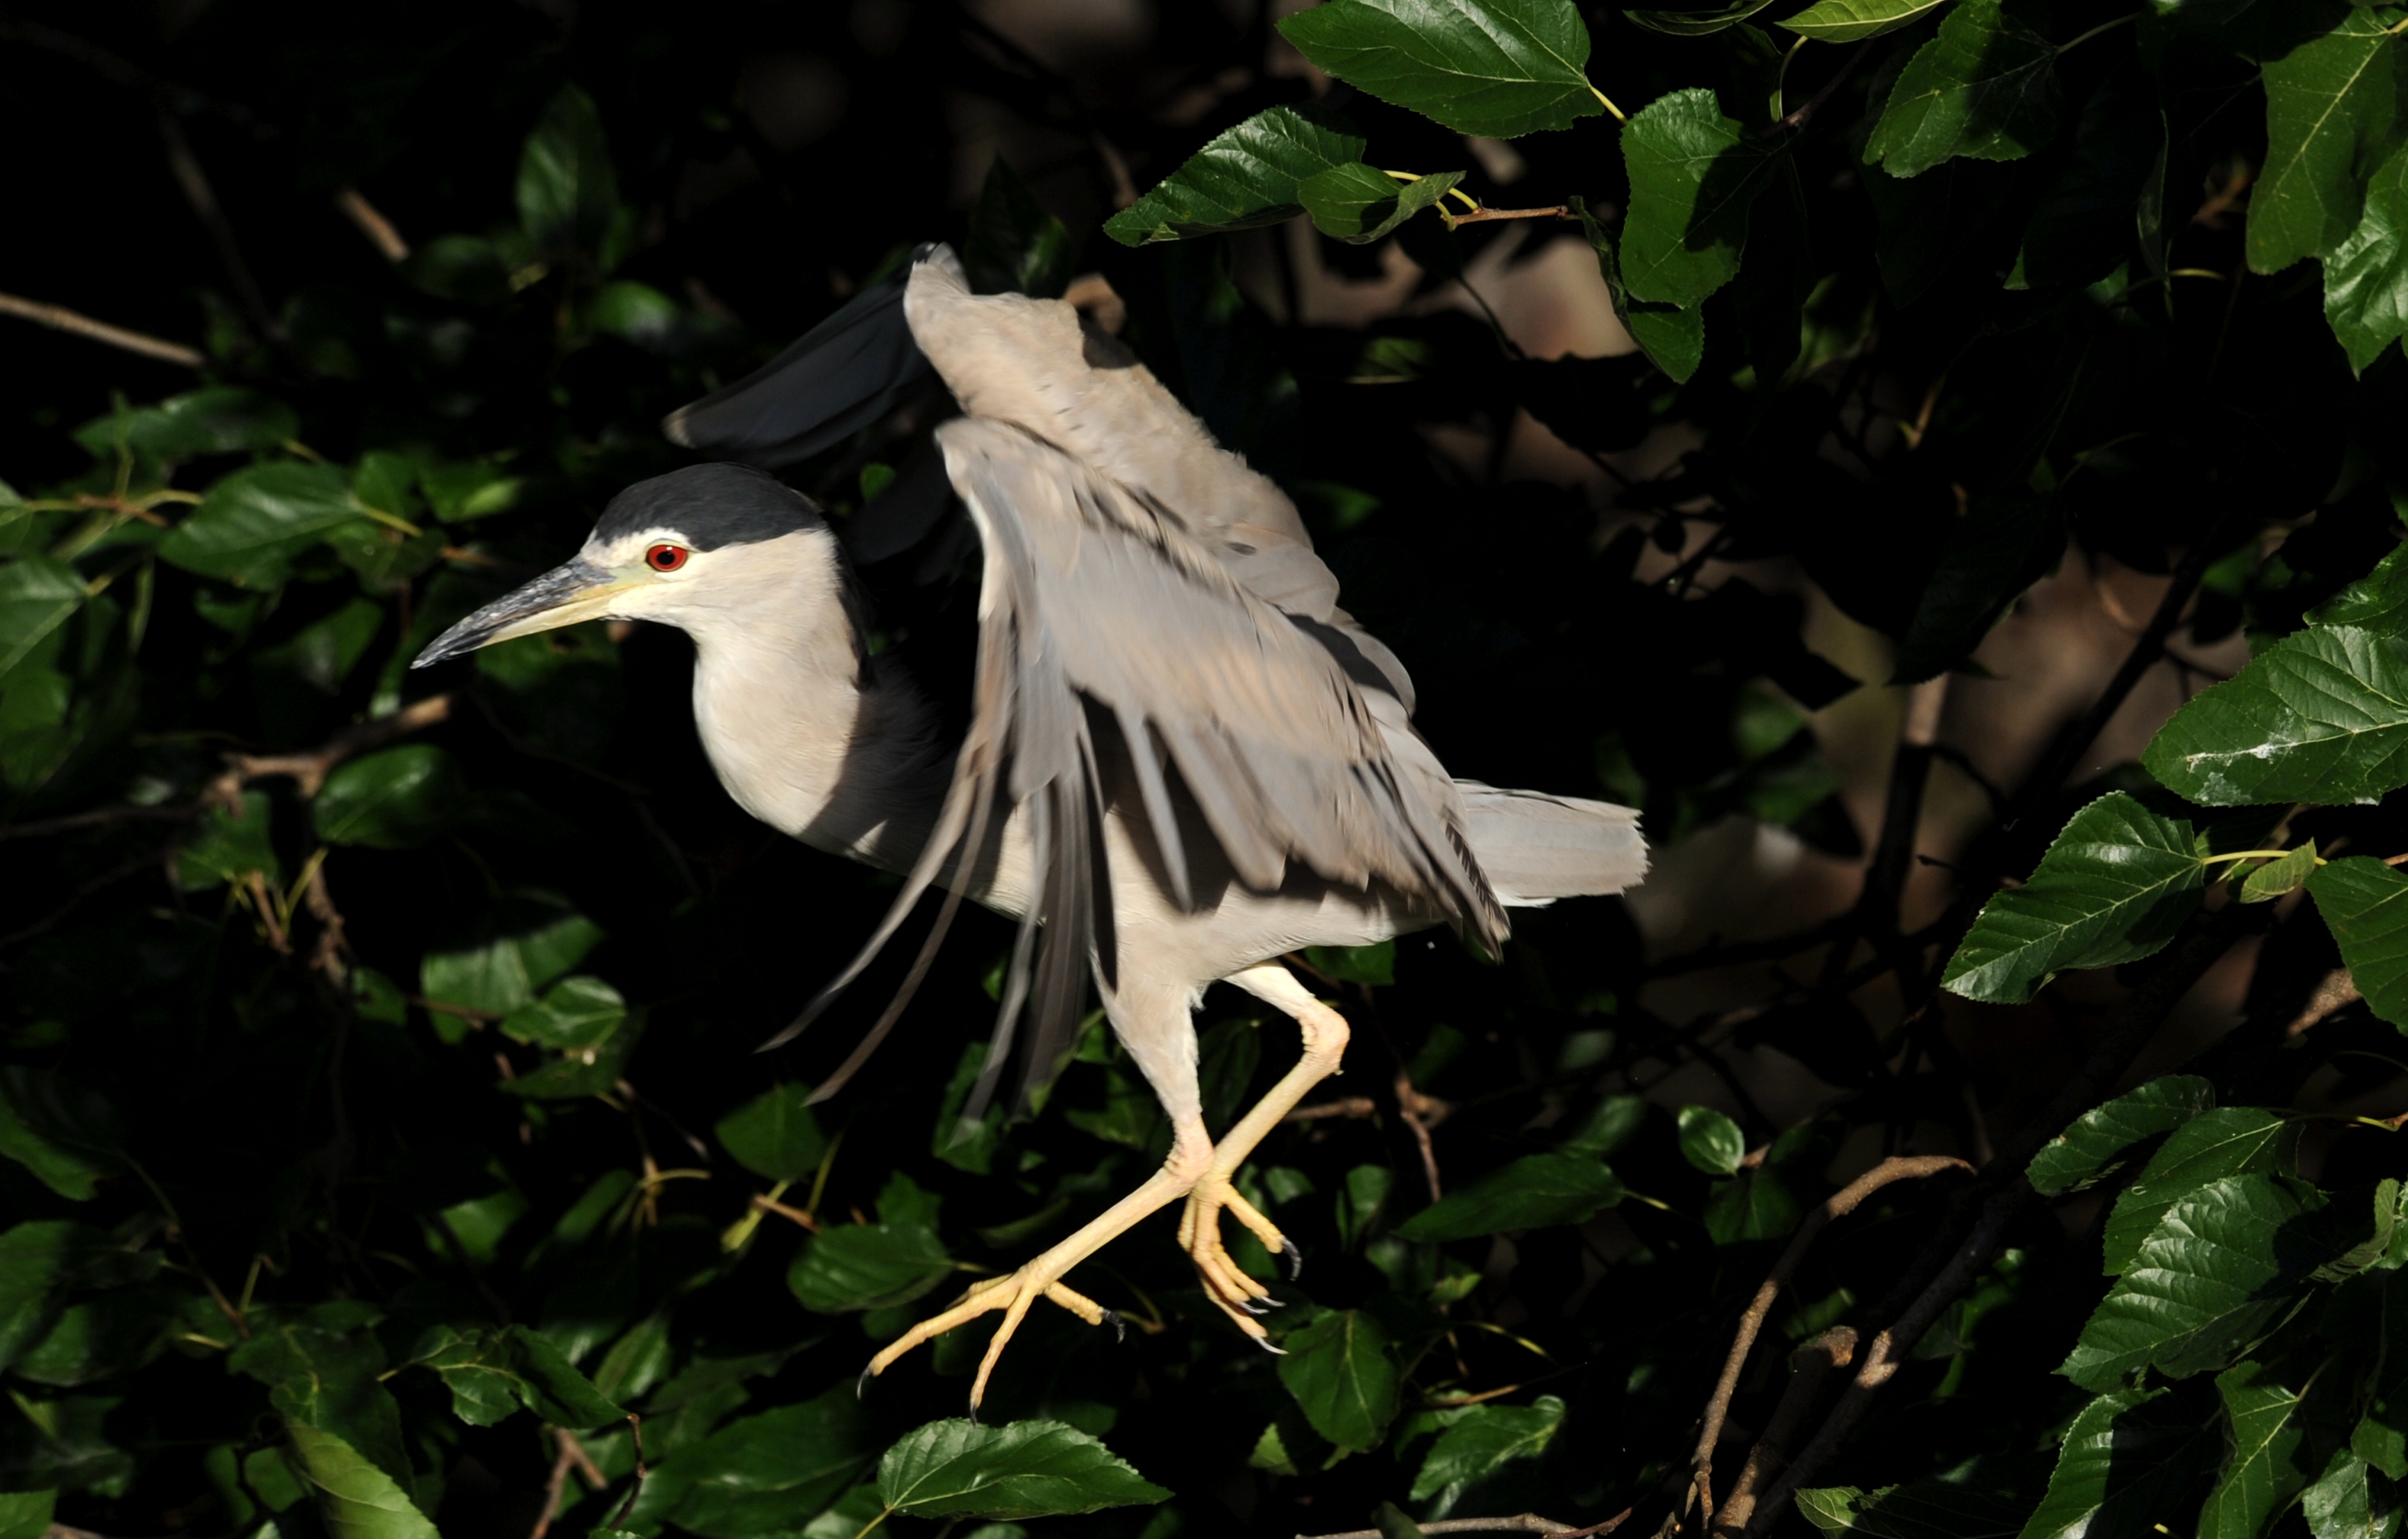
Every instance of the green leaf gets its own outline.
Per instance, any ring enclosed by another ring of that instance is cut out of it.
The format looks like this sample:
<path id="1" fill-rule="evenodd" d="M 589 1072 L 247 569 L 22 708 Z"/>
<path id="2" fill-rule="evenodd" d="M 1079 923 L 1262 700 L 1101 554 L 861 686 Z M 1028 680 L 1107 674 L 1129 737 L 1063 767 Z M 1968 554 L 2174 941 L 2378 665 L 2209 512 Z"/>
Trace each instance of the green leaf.
<path id="1" fill-rule="evenodd" d="M 1676 382 L 1686 382 L 1701 365 L 1705 344 L 1702 312 L 1664 303 L 1641 300 L 1630 295 L 1621 274 L 1619 252 L 1613 235 L 1596 219 L 1584 201 L 1575 195 L 1568 203 L 1580 219 L 1594 251 L 1618 320 L 1647 358 Z"/>
<path id="2" fill-rule="evenodd" d="M 52 1531 L 51 1522 L 57 1492 L 52 1490 L 0 1492 L 0 1539 L 42 1539 Z"/>
<path id="3" fill-rule="evenodd" d="M 2061 92 L 2053 68 L 2057 50 L 2048 39 L 2002 9 L 2001 0 L 1960 0 L 1942 22 L 1937 36 L 1921 46 L 1901 73 L 1865 147 L 1864 159 L 1900 178 L 1913 178 L 1956 156 L 2002 162 L 2026 156 L 2054 137 L 2061 113 Z"/>
<path id="4" fill-rule="evenodd" d="M 20 1224 L 0 1234 L 0 1370 L 5 1370 L 52 1331 L 71 1289 L 113 1288 L 150 1280 L 158 1273 L 163 1258 L 157 1251 L 130 1250 L 99 1230 L 77 1223 L 52 1220 Z"/>
<path id="5" fill-rule="evenodd" d="M 594 295 L 584 313 L 589 325 L 652 352 L 670 351 L 675 347 L 685 317 L 674 299 L 647 284 L 623 280 L 606 284 Z"/>
<path id="6" fill-rule="evenodd" d="M 1870 1491 L 1847 1487 L 1799 1490 L 1794 1498 L 1801 1514 L 1831 1539 L 1852 1534 L 1861 1539 L 2009 1539 L 2018 1532 L 2021 1503 L 1995 1492 L 1928 1477 L 1904 1486 L 1879 1488 Z"/>
<path id="7" fill-rule="evenodd" d="M 2408 145 L 2394 151 L 2371 177 L 2358 223 L 2347 237 L 2323 255 L 2325 309 L 2329 324 L 2348 355 L 2353 370 L 2361 374 L 2395 341 L 2408 334 Z"/>
<path id="8" fill-rule="evenodd" d="M 2312 611 L 2307 617 L 2311 625 L 2354 626 L 2394 637 L 2408 634 L 2408 543 L 2392 548 L 2365 576 L 2350 583 L 2342 593 Z"/>
<path id="9" fill-rule="evenodd" d="M 1600 1208 L 1616 1204 L 1624 1194 L 1623 1183 L 1602 1162 L 1572 1154 L 1544 1153 L 1519 1158 L 1413 1215 L 1395 1231 L 1401 1238 L 1417 1243 L 1455 1240 L 1515 1230 L 1583 1223 Z"/>
<path id="10" fill-rule="evenodd" d="M 68 564 L 43 554 L 25 554 L 0 568 L 0 676 L 5 676 L 82 606 L 88 597 L 83 583 Z"/>
<path id="11" fill-rule="evenodd" d="M 2394 1271 L 2382 1280 L 2378 1367 L 2367 1386 L 2364 1410 L 2351 1435 L 2350 1449 L 2393 1481 L 2408 1476 L 2408 1273 Z"/>
<path id="12" fill-rule="evenodd" d="M 227 1367 L 270 1386 L 270 1402 L 294 1430 L 305 1428 L 327 1433 L 396 1482 L 409 1479 L 410 1466 L 404 1441 L 398 1405 L 382 1381 L 386 1354 L 369 1327 L 377 1313 L 366 1304 L 337 1302 L 319 1305 L 301 1316 L 280 1319 L 234 1349 L 227 1359 Z"/>
<path id="13" fill-rule="evenodd" d="M 481 924 L 476 941 L 466 946 L 430 950 L 422 960 L 421 991 L 426 998 L 503 1018 L 535 1001 L 536 990 L 573 969 L 604 937 L 600 928 L 560 899 L 537 891 L 509 896 Z"/>
<path id="14" fill-rule="evenodd" d="M 771 1181 L 796 1182 L 812 1177 L 826 1151 L 827 1142 L 808 1104 L 811 1086 L 800 1084 L 780 1084 L 722 1118 L 713 1129 L 721 1143 L 743 1167 Z"/>
<path id="15" fill-rule="evenodd" d="M 464 1334 L 449 1327 L 432 1327 L 414 1350 L 411 1360 L 437 1373 L 452 1391 L 455 1416 L 473 1426 L 491 1426 L 522 1405 L 549 1424 L 583 1431 L 623 1419 L 625 1414 L 580 1373 L 550 1338 L 517 1325 Z"/>
<path id="16" fill-rule="evenodd" d="M 1561 1138 L 1558 1147 L 1562 1153 L 1606 1158 L 1627 1144 L 1645 1125 L 1652 1104 L 1642 1095 L 1618 1094 L 1604 1097 Z"/>
<path id="17" fill-rule="evenodd" d="M 288 1426 L 293 1460 L 310 1487 L 321 1516 L 334 1539 L 441 1539 L 437 1531 L 410 1501 L 397 1482 L 335 1433 L 295 1421 Z"/>
<path id="18" fill-rule="evenodd" d="M 1746 1153 L 1745 1136 L 1737 1123 L 1726 1115 L 1704 1105 L 1683 1106 L 1678 1115 L 1679 1143 L 1682 1154 L 1693 1167 L 1713 1175 L 1727 1176 L 1737 1172 Z"/>
<path id="19" fill-rule="evenodd" d="M 1538 1457 L 1545 1451 L 1563 1424 L 1566 1408 L 1561 1399 L 1544 1394 L 1525 1408 L 1483 1404 L 1469 1408 L 1469 1414 L 1442 1431 L 1422 1462 L 1409 1497 L 1418 1503 L 1436 1498 L 1440 1517 L 1458 1500 L 1465 1488 L 1492 1474 L 1511 1461 Z"/>
<path id="20" fill-rule="evenodd" d="M 2356 986 L 2374 1014 L 2394 1025 L 2408 1030 L 2408 875 L 2372 857 L 2356 856 L 2334 860 L 2315 871 L 2306 885 L 2334 937 Z"/>
<path id="21" fill-rule="evenodd" d="M 2400 1530 L 2402 1513 L 2399 1493 L 2391 1478 L 2374 1470 L 2346 1448 L 2334 1451 L 2325 1474 L 2305 1491 L 2301 1504 L 2313 1539 L 2394 1539 Z"/>
<path id="22" fill-rule="evenodd" d="M 230 454 L 270 449 L 298 438 L 299 428 L 295 415 L 286 404 L 244 387 L 219 386 L 188 393 L 148 407 L 128 410 L 93 420 L 75 431 L 75 442 L 96 457 L 111 457 L 122 448 L 142 458 L 173 462 L 207 454 Z"/>
<path id="23" fill-rule="evenodd" d="M 269 588 L 284 581 L 292 558 L 338 529 L 361 520 L 347 478 L 339 466 L 271 462 L 236 471 L 212 484 L 194 511 L 168 532 L 156 548 L 160 558 L 177 567 L 248 588 Z"/>
<path id="24" fill-rule="evenodd" d="M 2249 1361 L 2221 1374 L 2215 1382 L 2229 1418 L 2231 1448 L 2224 1472 L 2200 1510 L 2197 1532 L 2200 1539 L 2257 1539 L 2273 1515 L 2305 1489 L 2314 1472 L 2303 1463 L 2306 1431 L 2297 1415 L 2303 1394 L 2282 1384 L 2264 1365 Z"/>
<path id="25" fill-rule="evenodd" d="M 877 1453 L 853 1387 L 840 1383 L 808 1401 L 734 1420 L 677 1458 L 681 1477 L 691 1484 L 667 1515 L 682 1528 L 725 1539 L 792 1532 L 824 1511 L 861 1475 Z M 857 1521 L 847 1532 L 847 1539 L 861 1527 Z"/>
<path id="26" fill-rule="evenodd" d="M 511 1013 L 500 1022 L 500 1031 L 517 1041 L 555 1049 L 573 1055 L 591 1055 L 619 1030 L 627 1017 L 627 1006 L 617 989 L 601 978 L 577 974 L 553 985 L 539 1000 Z"/>
<path id="27" fill-rule="evenodd" d="M 2365 175 L 2392 157 L 2408 127 L 2400 116 L 2400 102 L 2408 93 L 2408 53 L 2391 30 L 2401 17 L 2386 9 L 2353 9 L 2264 65 L 2268 143 L 2264 168 L 2251 190 L 2246 219 L 2246 249 L 2249 266 L 2259 273 L 2275 272 L 2304 257 L 2324 255 L 2339 250 L 2362 223 Z"/>
<path id="28" fill-rule="evenodd" d="M 2408 642 L 2353 626 L 2317 625 L 2288 636 L 2264 651 L 2232 678 L 2206 689 L 2179 710 L 2144 750 L 2142 762 L 2162 784 L 2192 800 L 2211 807 L 2309 801 L 2334 805 L 2372 799 L 2408 783 Z"/>
<path id="29" fill-rule="evenodd" d="M 1394 984 L 1395 942 L 1391 941 L 1354 947 L 1316 946 L 1304 948 L 1305 958 L 1312 966 L 1338 982 L 1383 986 Z"/>
<path id="30" fill-rule="evenodd" d="M 2193 1192 L 2169 1209 L 2086 1326 L 2060 1372 L 2084 1388 L 2112 1389 L 2135 1369 L 2149 1365 L 2173 1378 L 2221 1367 L 2291 1305 L 2293 1294 L 2333 1248 L 2314 1220 L 2326 1201 L 2314 1187 L 2278 1176 L 2245 1174 L 2223 1178 Z"/>
<path id="31" fill-rule="evenodd" d="M 2110 967 L 2161 950 L 2196 904 L 2203 880 L 2202 852 L 2188 822 L 2157 815 L 2127 793 L 2114 792 L 2080 810 L 2053 842 L 2026 885 L 1992 896 L 1947 965 L 1942 985 L 1967 998 L 1988 1002 L 2023 1003 L 2059 971 Z"/>
<path id="32" fill-rule="evenodd" d="M 447 465 L 428 465 L 421 470 L 421 482 L 437 519 L 445 523 L 469 522 L 510 511 L 518 504 L 528 484 L 527 478 L 506 473 L 492 465 L 471 462 Z"/>
<path id="33" fill-rule="evenodd" d="M 2051 496 L 1984 506 L 1951 524 L 1935 569 L 1924 587 L 1893 668 L 1892 683 L 1921 683 L 1956 667 L 1979 645 L 2009 606 L 2056 567 L 2065 549 L 2065 519 L 2062 506 Z"/>
<path id="34" fill-rule="evenodd" d="M 1025 183 L 999 153 L 992 160 L 972 216 L 961 260 L 975 294 L 1017 293 L 1041 298 L 1057 298 L 1065 292 L 1072 275 L 1070 239 L 1063 223 L 1042 209 Z"/>
<path id="35" fill-rule="evenodd" d="M 271 887 L 280 886 L 280 867 L 270 837 L 271 801 L 265 792 L 248 791 L 231 806 L 214 806 L 197 821 L 179 854 L 178 885 L 191 893 L 222 884 L 246 882 L 251 872 L 259 871 Z"/>
<path id="36" fill-rule="evenodd" d="M 1727 5 L 1697 10 L 1636 9 L 1623 12 L 1627 20 L 1647 30 L 1676 36 L 1702 36 L 1720 32 L 1749 18 L 1771 4 L 1773 0 L 1732 0 Z"/>
<path id="37" fill-rule="evenodd" d="M 22 1165 L 58 1195 L 79 1201 L 93 1197 L 99 1179 L 129 1168 L 122 1151 L 122 1135 L 113 1110 L 105 1100 L 50 1071 L 10 1066 L 0 1068 L 0 1153 Z"/>
<path id="38" fill-rule="evenodd" d="M 1842 43 L 1864 40 L 1909 26 L 1947 4 L 1949 0 L 1815 0 L 1814 4 L 1778 24 L 1795 34 L 1827 43 Z"/>
<path id="39" fill-rule="evenodd" d="M 1734 1178 L 1716 1184 L 1700 1216 L 1709 1234 L 1719 1245 L 1778 1238 L 1794 1230 L 1803 1215 L 1802 1205 L 1785 1179 L 1777 1172 L 1768 1169 L 1742 1170 Z"/>
<path id="40" fill-rule="evenodd" d="M 926 1293 L 950 1273 L 951 1261 L 934 1230 L 921 1223 L 882 1223 L 833 1228 L 811 1238 L 798 1254 L 788 1273 L 788 1287 L 807 1309 L 824 1314 L 858 1312 L 903 1304 Z"/>
<path id="41" fill-rule="evenodd" d="M 1026 1420 L 997 1428 L 983 1428 L 965 1418 L 928 1423 L 893 1445 L 879 1462 L 878 1494 L 890 1509 L 925 1517 L 983 1517 L 1011 1519 L 1080 1514 L 1114 1506 L 1158 1503 L 1172 1493 L 1150 1483 L 1095 1437 L 1058 1421 Z"/>
<path id="42" fill-rule="evenodd" d="M 1317 230 L 1352 244 L 1367 244 L 1384 237 L 1410 217 L 1439 203 L 1462 180 L 1464 172 L 1434 173 L 1405 182 L 1360 162 L 1335 166 L 1300 183 L 1297 194 Z"/>
<path id="43" fill-rule="evenodd" d="M 410 743 L 375 753 L 341 765 L 328 777 L 312 806 L 312 821 L 318 836 L 327 843 L 391 850 L 410 848 L 440 834 L 456 821 L 467 794 L 464 778 L 452 755 L 433 744 Z"/>
<path id="44" fill-rule="evenodd" d="M 2153 1532 L 2165 1515 L 2186 1505 L 2186 1499 L 2213 1473 L 2223 1441 L 2215 1422 L 2203 1423 L 2169 1390 L 2156 1389 L 2105 1393 L 2088 1403 L 2069 1427 L 2044 1496 L 2021 1531 L 2020 1539 L 2137 1539 Z"/>
<path id="45" fill-rule="evenodd" d="M 2171 1131 L 2213 1108 L 2215 1099 L 2213 1084 L 2200 1076 L 2175 1074 L 2154 1079 L 2086 1113 L 2033 1157 L 2027 1172 L 2029 1183 L 2041 1195 L 2055 1196 L 2082 1189 L 2120 1168 L 2129 1148 L 2148 1138 Z"/>
<path id="46" fill-rule="evenodd" d="M 2230 1107 L 2205 1111 L 2176 1129 L 2138 1177 L 2118 1198 L 2102 1233 L 2103 1272 L 2114 1276 L 2128 1269 L 2170 1207 L 2211 1182 L 2243 1173 L 2294 1174 L 2300 1126 L 2296 1121 L 2258 1108 Z"/>
<path id="47" fill-rule="evenodd" d="M 1303 211 L 1299 185 L 1324 170 L 1359 160 L 1367 141 L 1338 118 L 1318 108 L 1278 107 L 1262 111 L 1217 136 L 1155 187 L 1106 223 L 1105 233 L 1125 245 L 1134 246 L 1280 223 Z"/>
<path id="48" fill-rule="evenodd" d="M 2312 839 L 2277 858 L 2260 864 L 2244 878 L 2239 890 L 2238 900 L 2244 903 L 2271 901 L 2303 888 L 2318 866 L 2315 841 Z"/>
<path id="49" fill-rule="evenodd" d="M 1784 153 L 1776 144 L 1723 112 L 1712 89 L 1690 88 L 1662 95 L 1632 117 L 1620 136 L 1631 192 L 1619 250 L 1620 277 L 1637 299 L 1693 308 L 1737 275 L 1747 233 L 1749 211 Z"/>
<path id="50" fill-rule="evenodd" d="M 1322 5 L 1280 21 L 1278 30 L 1316 65 L 1372 96 L 1427 117 L 1459 133 L 1503 138 L 1568 127 L 1604 109 L 1584 73 L 1590 51 L 1590 37 L 1571 0 L 1326 0 Z"/>
<path id="51" fill-rule="evenodd" d="M 599 252 L 619 208 L 616 180 L 598 111 L 591 97 L 574 84 L 565 84 L 554 93 L 523 148 L 517 173 L 516 194 L 521 225 L 538 251 L 547 254 Z"/>
<path id="52" fill-rule="evenodd" d="M 1376 1319 L 1361 1310 L 1322 1311 L 1307 1325 L 1287 1334 L 1282 1344 L 1286 1355 L 1278 1359 L 1278 1375 L 1315 1431 L 1340 1448 L 1360 1451 L 1375 1447 L 1398 1411 L 1399 1380 L 1387 1334 Z"/>
<path id="53" fill-rule="evenodd" d="M 608 1093 L 617 1086 L 643 1031 L 644 1017 L 640 1011 L 630 1011 L 599 1044 L 571 1050 L 498 1086 L 506 1093 L 531 1100 L 573 1100 Z"/>

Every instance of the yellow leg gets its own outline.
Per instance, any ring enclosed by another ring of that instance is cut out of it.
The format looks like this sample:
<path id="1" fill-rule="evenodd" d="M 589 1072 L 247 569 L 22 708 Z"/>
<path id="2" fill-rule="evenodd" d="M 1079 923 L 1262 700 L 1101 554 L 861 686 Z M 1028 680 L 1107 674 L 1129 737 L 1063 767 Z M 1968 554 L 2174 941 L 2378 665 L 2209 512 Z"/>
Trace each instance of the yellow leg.
<path id="1" fill-rule="evenodd" d="M 988 1380 L 1006 1345 L 1037 1299 L 1045 1297 L 1095 1326 L 1115 1316 L 1059 1281 L 1070 1269 L 1150 1215 L 1187 1193 L 1210 1165 L 1211 1151 L 1199 1125 L 1180 1129 L 1168 1161 L 1148 1181 L 1082 1229 L 1009 1275 L 978 1283 L 949 1309 L 920 1323 L 877 1354 L 863 1374 L 864 1384 L 913 1348 L 981 1315 L 999 1311 L 1004 1314 L 981 1363 L 968 1398 L 974 1420 Z"/>
<path id="2" fill-rule="evenodd" d="M 1317 1083 L 1336 1072 L 1350 1034 L 1342 1014 L 1309 993 L 1282 965 L 1268 962 L 1227 978 L 1297 1020 L 1304 1042 L 1300 1061 L 1213 1147 L 1210 1160 L 1189 1188 L 1178 1237 L 1196 1265 L 1209 1297 L 1248 1335 L 1268 1347 L 1268 1333 L 1254 1317 L 1270 1295 L 1261 1284 L 1240 1270 L 1225 1250 L 1219 1233 L 1219 1215 L 1225 1210 L 1254 1232 L 1271 1252 L 1287 1256 L 1293 1278 L 1300 1269 L 1300 1254 L 1273 1224 L 1235 1190 L 1232 1177 L 1255 1148 Z"/>

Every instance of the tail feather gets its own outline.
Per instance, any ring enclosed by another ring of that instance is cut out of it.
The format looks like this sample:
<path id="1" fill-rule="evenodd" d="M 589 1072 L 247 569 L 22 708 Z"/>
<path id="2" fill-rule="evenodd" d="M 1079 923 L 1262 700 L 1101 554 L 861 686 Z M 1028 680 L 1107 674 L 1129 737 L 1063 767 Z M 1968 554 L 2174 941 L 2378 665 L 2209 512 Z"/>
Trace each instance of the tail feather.
<path id="1" fill-rule="evenodd" d="M 1636 810 L 1611 804 L 1530 791 L 1499 789 L 1477 782 L 1457 780 L 1466 813 L 1465 829 L 1474 853 L 1500 901 L 1510 906 L 1541 906 L 1560 898 L 1617 893 L 1641 882 L 1647 870 L 1648 857 Z"/>

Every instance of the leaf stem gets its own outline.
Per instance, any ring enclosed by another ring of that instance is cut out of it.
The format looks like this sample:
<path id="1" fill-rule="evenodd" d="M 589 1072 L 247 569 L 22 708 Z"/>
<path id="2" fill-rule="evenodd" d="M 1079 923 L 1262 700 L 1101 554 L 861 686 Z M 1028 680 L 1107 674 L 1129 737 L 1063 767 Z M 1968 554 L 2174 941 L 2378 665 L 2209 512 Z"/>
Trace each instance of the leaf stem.
<path id="1" fill-rule="evenodd" d="M 1589 88 L 1607 112 L 1619 122 L 1627 123 L 1628 120 L 1627 115 L 1621 109 L 1596 86 L 1590 82 Z"/>
<path id="2" fill-rule="evenodd" d="M 854 1535 L 854 1539 L 865 1539 L 884 1523 L 885 1519 L 896 1511 L 895 1507 L 887 1506 Z"/>
<path id="3" fill-rule="evenodd" d="M 2107 22 L 2087 31 L 2057 48 L 2056 51 L 2060 56 L 2086 42 L 2117 27 L 2136 21 L 2139 15 L 2136 11 Z"/>
<path id="4" fill-rule="evenodd" d="M 2277 849 L 2270 850 L 2261 849 L 2215 855 L 2205 857 L 2202 863 L 2209 865 L 2256 858 L 2272 859 L 2284 857 L 2297 852 L 2293 850 Z M 2317 857 L 2315 863 L 2321 867 L 2327 863 L 2323 857 Z"/>

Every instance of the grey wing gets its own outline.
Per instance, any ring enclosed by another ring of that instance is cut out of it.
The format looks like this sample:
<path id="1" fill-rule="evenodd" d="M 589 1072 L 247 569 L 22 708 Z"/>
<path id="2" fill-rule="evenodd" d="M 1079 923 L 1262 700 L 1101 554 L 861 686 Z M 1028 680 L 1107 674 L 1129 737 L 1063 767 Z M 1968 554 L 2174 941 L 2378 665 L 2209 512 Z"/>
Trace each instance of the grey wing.
<path id="1" fill-rule="evenodd" d="M 1456 791 L 1385 692 L 1358 688 L 1338 657 L 1288 616 L 1249 591 L 1169 517 L 1057 448 L 1010 424 L 971 417 L 944 424 L 938 436 L 952 479 L 981 533 L 985 560 L 973 719 L 938 827 L 870 945 L 831 989 L 854 977 L 947 864 L 974 850 L 998 805 L 1021 808 L 1030 835 L 1035 886 L 1008 977 L 995 1045 L 971 1106 L 982 1107 L 1004 1063 L 1024 1002 L 1034 1006 L 1025 1076 L 1040 1077 L 1054 1067 L 1079 1018 L 1090 959 L 1101 985 L 1115 986 L 1112 882 L 1102 829 L 1111 792 L 1097 768 L 1105 753 L 1125 751 L 1175 903 L 1193 907 L 1168 778 L 1175 771 L 1240 880 L 1257 890 L 1277 889 L 1293 860 L 1348 886 L 1384 885 L 1436 908 L 1493 952 L 1506 936 L 1506 918 L 1468 843 Z"/>
<path id="2" fill-rule="evenodd" d="M 1338 607 L 1338 580 L 1318 555 L 1297 508 L 1274 482 L 1214 442 L 1208 432 L 1119 340 L 1096 327 L 1067 303 L 1015 295 L 974 295 L 950 249 L 937 245 L 913 263 L 904 306 L 917 341 L 968 414 L 1014 424 L 1128 489 L 1174 522 L 1254 596 L 1311 625 L 1362 683 L 1395 694 L 1410 713 L 1414 701 L 1411 680 L 1396 655 Z"/>

